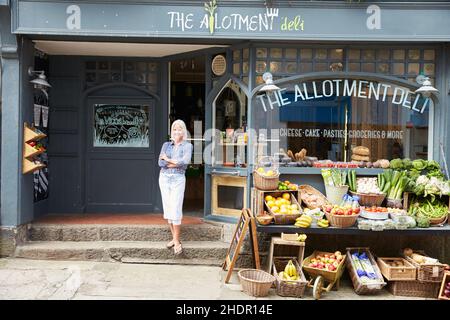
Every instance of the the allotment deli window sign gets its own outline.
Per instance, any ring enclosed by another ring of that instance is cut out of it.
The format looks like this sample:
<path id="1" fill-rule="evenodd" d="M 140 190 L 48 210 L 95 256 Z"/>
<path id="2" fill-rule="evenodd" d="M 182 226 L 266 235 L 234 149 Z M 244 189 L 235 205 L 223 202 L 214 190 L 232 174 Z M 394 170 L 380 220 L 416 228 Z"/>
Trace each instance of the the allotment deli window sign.
<path id="1" fill-rule="evenodd" d="M 406 83 L 391 81 L 380 78 L 344 77 L 338 79 L 325 75 L 320 78 L 294 79 L 278 84 L 280 90 L 264 95 L 254 97 L 253 122 L 257 124 L 255 129 L 271 129 L 266 133 L 274 135 L 279 143 L 277 150 L 270 150 L 269 155 L 278 152 L 279 148 L 290 150 L 294 153 L 306 148 L 308 156 L 335 161 L 375 161 L 379 159 L 409 158 L 414 159 L 427 159 L 430 140 L 430 117 L 433 104 L 431 99 L 415 93 Z M 355 146 L 366 146 L 369 150 L 368 155 L 362 158 L 351 153 Z"/>
<path id="2" fill-rule="evenodd" d="M 272 110 L 276 107 L 280 107 L 304 101 L 333 97 L 351 97 L 363 99 L 371 99 L 382 102 L 389 102 L 400 107 L 409 109 L 415 112 L 422 114 L 429 106 L 431 102 L 431 98 L 423 98 L 420 94 L 416 94 L 410 90 L 406 88 L 387 83 L 357 79 L 329 79 L 327 80 L 316 80 L 305 82 L 293 83 L 286 87 L 282 87 L 278 90 L 271 94 L 262 95 L 258 96 L 264 111 Z"/>

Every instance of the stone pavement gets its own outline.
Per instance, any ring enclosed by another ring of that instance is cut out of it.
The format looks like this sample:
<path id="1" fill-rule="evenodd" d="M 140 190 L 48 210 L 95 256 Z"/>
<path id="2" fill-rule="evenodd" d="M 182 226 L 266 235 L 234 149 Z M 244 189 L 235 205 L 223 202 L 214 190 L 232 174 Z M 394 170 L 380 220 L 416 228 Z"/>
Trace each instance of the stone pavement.
<path id="1" fill-rule="evenodd" d="M 233 276 L 229 284 L 223 284 L 225 273 L 219 267 L 151 264 L 135 264 L 81 261 L 52 261 L 5 258 L 0 260 L 0 300 L 20 299 L 59 300 L 77 299 L 75 300 L 146 299 L 179 300 L 189 299 L 198 300 L 251 300 L 256 298 L 249 296 L 242 292 L 236 272 L 233 272 Z M 411 299 L 406 297 L 394 297 L 386 290 L 382 290 L 377 296 L 359 296 L 354 293 L 351 283 L 347 280 L 342 282 L 340 290 L 322 294 L 322 299 L 342 300 L 365 299 Z M 275 289 L 271 289 L 268 297 L 263 299 L 296 299 L 280 297 L 276 295 Z M 312 300 L 312 290 L 307 288 L 303 299 Z"/>

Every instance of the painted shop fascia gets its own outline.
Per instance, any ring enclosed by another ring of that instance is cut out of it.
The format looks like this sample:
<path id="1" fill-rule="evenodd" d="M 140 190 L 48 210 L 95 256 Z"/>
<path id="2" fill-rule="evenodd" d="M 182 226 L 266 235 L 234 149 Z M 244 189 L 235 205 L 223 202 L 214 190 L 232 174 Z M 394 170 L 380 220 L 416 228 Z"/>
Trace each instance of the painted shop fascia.
<path id="1" fill-rule="evenodd" d="M 82 1 L 75 4 L 57 1 L 26 1 L 18 0 L 11 3 L 13 18 L 12 31 L 17 34 L 41 35 L 94 36 L 138 38 L 179 38 L 182 33 L 183 38 L 200 39 L 219 39 L 286 40 L 308 40 L 319 41 L 323 40 L 382 41 L 448 41 L 450 37 L 449 4 L 444 2 L 427 3 L 423 2 L 411 4 L 382 2 L 352 4 L 330 1 L 312 3 L 305 1 L 277 1 L 272 8 L 266 8 L 263 1 L 217 1 L 215 6 L 209 7 L 208 2 L 184 1 L 165 3 L 158 1 L 137 2 L 129 1 L 124 2 L 108 1 L 100 2 Z"/>

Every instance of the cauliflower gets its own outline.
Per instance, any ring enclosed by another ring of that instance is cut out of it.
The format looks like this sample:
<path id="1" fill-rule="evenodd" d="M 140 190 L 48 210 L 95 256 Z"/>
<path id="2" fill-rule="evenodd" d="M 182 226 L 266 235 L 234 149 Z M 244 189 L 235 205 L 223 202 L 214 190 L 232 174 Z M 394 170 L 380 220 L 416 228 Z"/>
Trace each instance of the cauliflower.
<path id="1" fill-rule="evenodd" d="M 422 175 L 417 178 L 416 183 L 418 185 L 426 185 L 429 181 L 430 179 L 426 177 L 428 176 Z"/>

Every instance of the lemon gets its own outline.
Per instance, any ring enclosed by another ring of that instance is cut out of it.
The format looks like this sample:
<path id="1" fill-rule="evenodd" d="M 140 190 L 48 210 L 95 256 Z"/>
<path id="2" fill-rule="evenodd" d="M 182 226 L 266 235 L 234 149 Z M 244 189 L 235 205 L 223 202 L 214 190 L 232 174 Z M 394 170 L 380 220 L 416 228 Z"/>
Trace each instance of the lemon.
<path id="1" fill-rule="evenodd" d="M 264 174 L 265 170 L 264 172 L 264 168 L 261 167 L 257 169 L 257 172 L 263 174 Z"/>
<path id="2" fill-rule="evenodd" d="M 283 205 L 282 201 L 278 200 L 276 200 L 275 203 L 276 206 L 281 207 L 282 203 Z"/>
<path id="3" fill-rule="evenodd" d="M 271 206 L 271 210 L 275 213 L 278 213 L 280 209 L 278 206 L 274 206 L 272 208 Z"/>
<path id="4" fill-rule="evenodd" d="M 277 197 L 276 201 L 277 200 L 279 201 L 283 200 L 282 197 Z"/>
<path id="5" fill-rule="evenodd" d="M 268 170 L 266 173 L 267 176 L 273 176 L 275 174 L 273 170 Z"/>
<path id="6" fill-rule="evenodd" d="M 282 196 L 283 199 L 290 200 L 290 194 L 288 193 L 283 193 Z"/>
<path id="7" fill-rule="evenodd" d="M 275 205 L 275 201 L 271 200 L 267 201 L 267 206 L 270 208 L 274 206 Z"/>
<path id="8" fill-rule="evenodd" d="M 283 214 L 287 214 L 288 212 L 286 207 L 282 207 L 279 211 L 279 213 Z"/>
<path id="9" fill-rule="evenodd" d="M 265 198 L 266 203 L 267 202 L 273 200 L 273 197 L 269 195 L 268 194 Z"/>
<path id="10" fill-rule="evenodd" d="M 297 204 L 291 204 L 290 207 L 290 209 L 298 209 L 298 208 Z"/>

